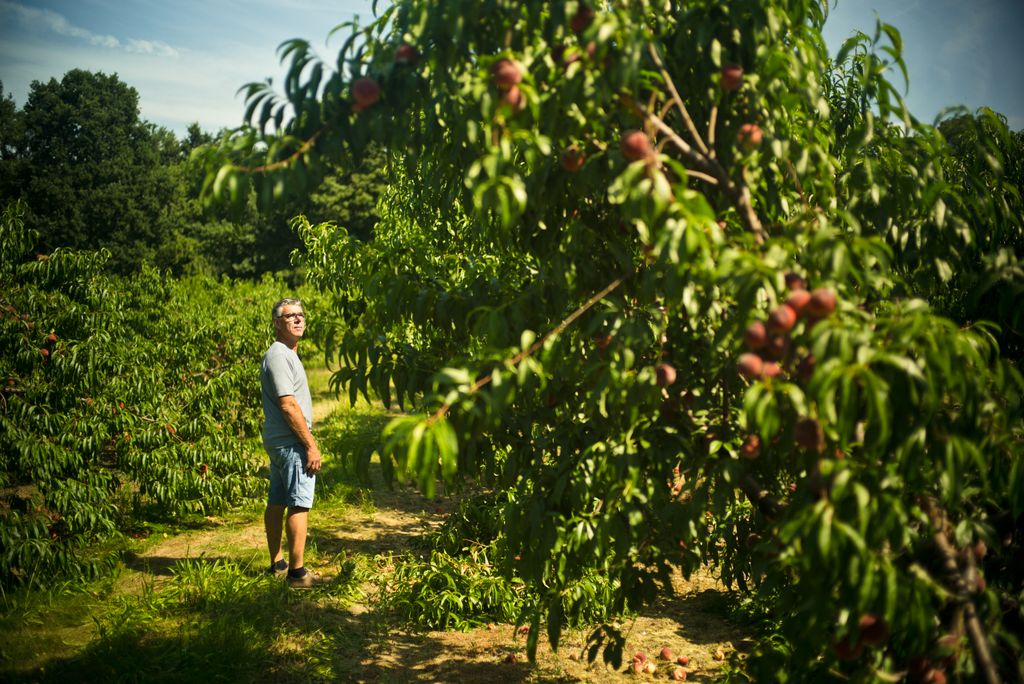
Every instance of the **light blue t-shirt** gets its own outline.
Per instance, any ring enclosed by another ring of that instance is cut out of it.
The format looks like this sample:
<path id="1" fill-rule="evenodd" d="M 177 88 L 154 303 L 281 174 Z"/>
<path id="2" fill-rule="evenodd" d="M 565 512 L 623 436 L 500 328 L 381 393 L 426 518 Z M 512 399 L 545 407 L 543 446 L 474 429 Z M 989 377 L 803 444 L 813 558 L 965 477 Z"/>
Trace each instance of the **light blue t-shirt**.
<path id="1" fill-rule="evenodd" d="M 264 355 L 261 366 L 261 374 L 262 403 L 265 419 L 262 434 L 263 442 L 266 449 L 271 449 L 302 444 L 285 421 L 278 402 L 281 396 L 294 395 L 310 430 L 312 426 L 312 401 L 304 368 L 297 354 L 280 341 L 275 341 Z"/>

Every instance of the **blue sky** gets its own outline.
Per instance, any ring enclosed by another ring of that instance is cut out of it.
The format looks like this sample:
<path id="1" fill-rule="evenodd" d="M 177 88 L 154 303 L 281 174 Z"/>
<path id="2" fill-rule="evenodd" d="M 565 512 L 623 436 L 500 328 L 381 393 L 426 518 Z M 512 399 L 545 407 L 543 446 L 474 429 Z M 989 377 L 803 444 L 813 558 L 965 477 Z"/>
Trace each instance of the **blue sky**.
<path id="1" fill-rule="evenodd" d="M 0 0 L 0 81 L 19 107 L 24 104 L 32 81 L 58 78 L 74 67 L 114 74 L 139 92 L 142 118 L 182 134 L 189 123 L 197 120 L 208 131 L 240 125 L 244 104 L 237 90 L 245 83 L 271 76 L 278 82 L 283 72 L 275 55 L 280 42 L 295 37 L 307 38 L 321 56 L 331 57 L 340 45 L 341 35 L 326 43 L 330 28 L 357 15 L 366 23 L 373 17 L 369 0 Z M 972 110 L 984 104 L 1007 116 L 1012 129 L 1024 129 L 1024 8 L 1023 0 L 838 0 L 826 25 L 825 37 L 832 53 L 856 29 L 872 33 L 877 16 L 901 30 L 911 86 L 906 100 L 915 116 L 930 122 L 943 107 L 961 104 Z M 892 73 L 891 79 L 902 87 L 902 78 Z"/>

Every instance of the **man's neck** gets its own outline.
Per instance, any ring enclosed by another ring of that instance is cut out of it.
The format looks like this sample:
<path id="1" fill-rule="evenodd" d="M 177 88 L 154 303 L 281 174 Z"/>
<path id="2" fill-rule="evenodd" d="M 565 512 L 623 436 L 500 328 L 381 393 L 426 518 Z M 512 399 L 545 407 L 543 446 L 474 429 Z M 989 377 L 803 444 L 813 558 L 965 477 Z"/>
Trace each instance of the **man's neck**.
<path id="1" fill-rule="evenodd" d="M 275 341 L 282 343 L 292 351 L 297 353 L 297 348 L 299 339 L 289 336 L 278 336 Z"/>

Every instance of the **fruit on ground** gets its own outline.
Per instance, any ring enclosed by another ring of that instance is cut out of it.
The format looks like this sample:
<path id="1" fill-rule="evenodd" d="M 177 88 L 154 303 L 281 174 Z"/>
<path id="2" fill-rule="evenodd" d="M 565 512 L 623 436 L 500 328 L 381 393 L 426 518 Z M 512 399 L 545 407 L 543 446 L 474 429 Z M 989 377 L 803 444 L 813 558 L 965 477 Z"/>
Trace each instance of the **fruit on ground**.
<path id="1" fill-rule="evenodd" d="M 395 60 L 400 63 L 413 64 L 418 60 L 418 53 L 415 47 L 406 43 L 404 43 L 395 50 Z"/>
<path id="2" fill-rule="evenodd" d="M 662 660 L 671 661 L 675 658 L 671 648 L 666 646 L 661 649 L 659 656 Z"/>
<path id="3" fill-rule="evenodd" d="M 798 317 L 803 316 L 805 308 L 811 298 L 811 294 L 805 290 L 796 290 L 786 300 L 785 304 L 794 310 Z"/>
<path id="4" fill-rule="evenodd" d="M 685 669 L 681 667 L 678 667 L 673 670 L 672 677 L 673 681 L 685 681 L 687 678 L 687 673 Z"/>
<path id="5" fill-rule="evenodd" d="M 755 434 L 748 434 L 744 439 L 741 445 L 740 450 L 741 455 L 749 459 L 755 459 L 759 457 L 760 453 L 761 440 L 759 436 Z"/>
<path id="6" fill-rule="evenodd" d="M 688 656 L 682 655 L 683 656 L 679 656 L 676 660 L 677 664 L 682 665 L 680 666 L 685 666 L 689 664 L 689 660 Z"/>
<path id="7" fill-rule="evenodd" d="M 783 304 L 771 312 L 768 319 L 768 330 L 773 333 L 778 334 L 788 333 L 795 326 L 797 319 L 797 313 L 792 307 L 787 304 Z"/>
<path id="8" fill-rule="evenodd" d="M 752 353 L 743 353 L 738 360 L 737 367 L 741 375 L 749 379 L 757 379 L 762 376 L 764 368 L 764 363 L 760 357 Z"/>
<path id="9" fill-rule="evenodd" d="M 821 453 L 824 449 L 824 437 L 823 430 L 820 424 L 816 419 L 809 417 L 803 417 L 797 421 L 794 427 L 794 441 L 800 447 L 807 450 Z"/>
<path id="10" fill-rule="evenodd" d="M 620 144 L 620 148 L 624 157 L 631 161 L 637 161 L 645 159 L 652 155 L 653 149 L 649 138 L 643 131 L 637 130 L 632 130 L 626 132 L 622 137 Z"/>
<path id="11" fill-rule="evenodd" d="M 671 364 L 660 364 L 655 368 L 656 373 L 657 383 L 660 387 L 667 387 L 671 385 L 675 382 L 677 375 L 676 370 Z"/>
<path id="12" fill-rule="evenodd" d="M 719 83 L 722 89 L 729 92 L 739 89 L 743 81 L 743 70 L 741 66 L 736 64 L 728 64 L 721 67 Z"/>
<path id="13" fill-rule="evenodd" d="M 747 345 L 751 350 L 756 351 L 764 347 L 768 338 L 767 330 L 764 324 L 760 321 L 755 321 L 746 328 L 745 335 L 745 341 Z"/>
<path id="14" fill-rule="evenodd" d="M 860 618 L 858 623 L 861 641 L 868 646 L 879 646 L 885 643 L 888 639 L 890 635 L 890 630 L 887 622 L 883 619 L 871 613 L 865 613 Z"/>
<path id="15" fill-rule="evenodd" d="M 759 146 L 763 138 L 763 132 L 757 124 L 749 123 L 745 123 L 740 128 L 737 136 L 740 143 L 747 149 L 753 149 Z"/>
<path id="16" fill-rule="evenodd" d="M 502 58 L 492 66 L 492 77 L 495 84 L 500 90 L 506 91 L 519 84 L 522 80 L 522 73 L 520 67 L 513 61 L 507 58 Z"/>
<path id="17" fill-rule="evenodd" d="M 580 170 L 584 164 L 586 157 L 577 145 L 571 145 L 562 152 L 559 160 L 561 167 L 568 172 L 574 173 Z"/>
<path id="18" fill-rule="evenodd" d="M 837 302 L 836 294 L 830 288 L 817 288 L 811 293 L 811 297 L 805 309 L 809 315 L 821 318 L 827 317 L 834 312 Z"/>

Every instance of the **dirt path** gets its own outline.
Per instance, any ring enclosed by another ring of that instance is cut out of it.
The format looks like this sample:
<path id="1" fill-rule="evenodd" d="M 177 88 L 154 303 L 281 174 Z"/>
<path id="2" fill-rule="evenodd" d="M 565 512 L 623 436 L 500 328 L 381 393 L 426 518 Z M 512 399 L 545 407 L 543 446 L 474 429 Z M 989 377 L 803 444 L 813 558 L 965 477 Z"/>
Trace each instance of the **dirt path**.
<path id="1" fill-rule="evenodd" d="M 589 630 L 565 633 L 558 653 L 552 653 L 544 637 L 539 642 L 537 664 L 526 663 L 525 637 L 517 634 L 512 625 L 497 625 L 465 632 L 433 632 L 394 628 L 379 614 L 369 594 L 339 611 L 322 611 L 325 629 L 357 635 L 335 654 L 334 672 L 348 681 L 385 682 L 607 682 L 667 680 L 676 666 L 657 660 L 658 672 L 639 676 L 625 673 L 626 664 L 617 672 L 598 662 L 589 667 L 580 657 Z M 732 652 L 742 645 L 744 632 L 725 617 L 729 600 L 720 585 L 708 574 L 685 580 L 675 577 L 675 596 L 665 598 L 636 618 L 620 625 L 626 638 L 627 661 L 636 651 L 644 651 L 653 661 L 664 645 L 689 658 L 687 681 L 713 681 Z M 428 500 L 410 487 L 374 487 L 362 504 L 311 512 L 310 556 L 320 560 L 362 556 L 373 559 L 382 554 L 401 552 L 426 531 L 440 522 L 451 502 L 443 499 Z M 254 510 L 253 521 L 222 525 L 171 537 L 154 544 L 130 562 L 121 588 L 130 593 L 141 582 L 157 583 L 169 577 L 172 565 L 183 558 L 226 559 L 237 561 L 246 548 L 254 564 L 265 563 L 263 528 L 259 512 Z M 338 405 L 321 394 L 313 406 L 316 420 L 321 421 Z"/>

